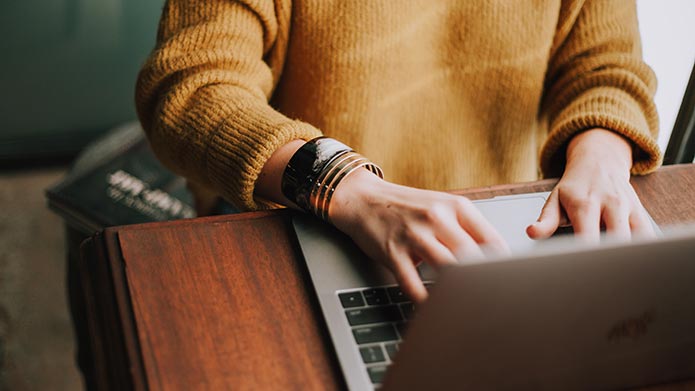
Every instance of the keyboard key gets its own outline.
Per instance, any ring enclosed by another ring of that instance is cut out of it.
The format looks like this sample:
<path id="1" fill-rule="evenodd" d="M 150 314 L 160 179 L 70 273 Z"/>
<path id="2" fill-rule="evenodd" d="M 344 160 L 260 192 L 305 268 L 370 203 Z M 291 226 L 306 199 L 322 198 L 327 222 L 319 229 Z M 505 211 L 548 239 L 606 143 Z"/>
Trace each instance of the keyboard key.
<path id="1" fill-rule="evenodd" d="M 438 273 L 436 269 L 432 266 L 425 262 L 422 262 L 417 268 L 420 275 L 422 281 L 429 281 L 434 280 L 438 277 Z"/>
<path id="2" fill-rule="evenodd" d="M 373 366 L 375 367 L 371 367 L 367 368 L 369 376 L 373 384 L 375 384 L 382 383 L 386 372 L 387 367 L 385 366 Z"/>
<path id="3" fill-rule="evenodd" d="M 397 306 L 393 305 L 382 306 L 348 310 L 345 311 L 349 324 L 353 326 L 374 323 L 397 322 L 402 320 L 402 316 Z"/>
<path id="4" fill-rule="evenodd" d="M 415 310 L 415 305 L 412 303 L 402 303 L 404 304 L 400 304 L 400 307 L 406 320 L 411 320 Z"/>
<path id="5" fill-rule="evenodd" d="M 399 344 L 397 343 L 389 343 L 384 345 L 384 347 L 391 361 L 394 361 L 394 358 L 399 349 Z"/>
<path id="6" fill-rule="evenodd" d="M 397 323 L 396 322 L 396 327 L 402 339 L 404 337 L 407 327 L 407 323 L 401 322 Z"/>
<path id="7" fill-rule="evenodd" d="M 385 362 L 385 356 L 380 345 L 375 345 L 373 346 L 369 346 L 360 348 L 360 353 L 365 364 L 373 363 L 378 362 Z"/>
<path id="8" fill-rule="evenodd" d="M 353 328 L 352 331 L 357 344 L 363 344 L 399 340 L 394 327 L 388 324 L 386 325 L 373 326 L 369 327 Z"/>
<path id="9" fill-rule="evenodd" d="M 369 305 L 381 305 L 388 304 L 388 299 L 387 294 L 385 289 L 381 288 L 374 288 L 372 289 L 367 289 L 362 291 L 366 300 Z"/>
<path id="10" fill-rule="evenodd" d="M 387 290 L 388 295 L 391 300 L 392 303 L 399 303 L 409 301 L 409 299 L 405 294 L 400 287 L 388 287 Z"/>
<path id="11" fill-rule="evenodd" d="M 360 307 L 365 305 L 365 303 L 361 293 L 358 291 L 352 292 L 342 293 L 338 295 L 341 303 L 344 309 L 345 308 Z"/>

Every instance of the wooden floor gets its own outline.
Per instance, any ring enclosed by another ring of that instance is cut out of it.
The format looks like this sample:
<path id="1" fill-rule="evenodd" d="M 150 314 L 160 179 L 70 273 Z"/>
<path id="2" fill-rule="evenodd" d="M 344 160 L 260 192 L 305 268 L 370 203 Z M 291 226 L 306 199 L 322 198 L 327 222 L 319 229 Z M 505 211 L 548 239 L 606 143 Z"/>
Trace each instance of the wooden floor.
<path id="1" fill-rule="evenodd" d="M 65 257 L 64 234 L 61 219 L 46 208 L 44 189 L 59 180 L 65 172 L 64 168 L 44 168 L 20 171 L 0 170 L 0 390 L 82 390 L 82 384 L 73 360 L 74 344 L 65 291 Z"/>

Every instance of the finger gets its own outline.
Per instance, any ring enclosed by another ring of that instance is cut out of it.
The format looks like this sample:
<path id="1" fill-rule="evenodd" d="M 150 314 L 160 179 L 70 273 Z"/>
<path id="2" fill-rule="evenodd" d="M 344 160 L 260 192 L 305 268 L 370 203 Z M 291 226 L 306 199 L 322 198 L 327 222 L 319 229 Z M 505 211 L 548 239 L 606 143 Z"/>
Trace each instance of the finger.
<path id="1" fill-rule="evenodd" d="M 404 252 L 397 256 L 397 259 L 393 259 L 390 266 L 399 285 L 403 290 L 414 302 L 421 303 L 427 298 L 428 294 L 424 285 L 416 268 L 415 263 L 412 258 Z"/>
<path id="2" fill-rule="evenodd" d="M 569 203 L 565 208 L 567 214 L 573 227 L 575 236 L 590 243 L 598 243 L 600 239 L 600 213 L 601 209 L 598 202 L 587 200 L 576 200 Z"/>
<path id="3" fill-rule="evenodd" d="M 632 237 L 640 237 L 651 238 L 656 236 L 655 228 L 654 224 L 645 208 L 644 207 L 636 193 L 634 192 L 634 188 L 629 188 L 632 190 L 630 194 L 632 202 L 632 210 L 628 219 L 630 228 L 632 232 Z"/>
<path id="4" fill-rule="evenodd" d="M 545 203 L 538 219 L 538 221 L 528 226 L 526 231 L 529 237 L 533 239 L 544 239 L 550 237 L 557 229 L 561 222 L 562 214 L 559 198 L 559 192 L 557 189 L 552 191 Z"/>
<path id="5" fill-rule="evenodd" d="M 637 237 L 641 237 L 650 238 L 656 235 L 654 227 L 651 220 L 648 216 L 646 211 L 640 203 L 633 212 L 629 215 L 629 224 L 634 236 Z"/>
<path id="6" fill-rule="evenodd" d="M 459 224 L 470 236 L 477 244 L 494 251 L 506 254 L 510 252 L 509 248 L 506 242 L 487 219 L 484 217 L 478 208 L 466 199 L 462 199 L 458 204 L 457 211 L 457 219 Z"/>
<path id="7" fill-rule="evenodd" d="M 630 212 L 627 207 L 619 205 L 605 205 L 603 208 L 602 217 L 601 217 L 605 225 L 607 233 L 611 235 L 611 236 L 620 240 L 628 240 L 631 238 L 630 221 L 629 223 Z"/>
<path id="8" fill-rule="evenodd" d="M 436 228 L 435 238 L 444 245 L 453 255 L 457 261 L 467 260 L 482 257 L 483 253 L 480 247 L 464 229 L 459 224 L 457 220 L 452 218 L 441 220 L 439 224 Z"/>
<path id="9" fill-rule="evenodd" d="M 422 237 L 412 241 L 413 253 L 414 251 L 413 258 L 420 259 L 436 268 L 457 263 L 457 259 L 449 248 L 432 236 L 428 237 Z"/>
<path id="10" fill-rule="evenodd" d="M 477 243 L 469 236 L 465 235 L 458 247 L 454 251 L 453 253 L 458 263 L 465 263 L 484 258 L 484 248 Z M 500 250 L 492 250 L 495 251 L 502 251 Z"/>

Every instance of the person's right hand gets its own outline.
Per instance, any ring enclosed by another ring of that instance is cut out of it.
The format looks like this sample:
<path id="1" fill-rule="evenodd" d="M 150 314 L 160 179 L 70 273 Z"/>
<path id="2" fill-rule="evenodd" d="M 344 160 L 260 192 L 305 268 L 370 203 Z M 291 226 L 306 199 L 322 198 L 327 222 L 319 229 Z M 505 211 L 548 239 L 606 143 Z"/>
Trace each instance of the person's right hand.
<path id="1" fill-rule="evenodd" d="M 415 301 L 420 302 L 427 297 L 427 292 L 416 269 L 417 264 L 424 262 L 436 267 L 482 256 L 481 246 L 505 253 L 509 251 L 506 243 L 470 200 L 462 196 L 457 196 L 441 192 L 417 189 L 386 182 L 364 169 L 359 169 L 344 179 L 335 190 L 329 212 L 329 218 L 336 227 L 351 237 L 358 246 L 371 258 L 383 262 L 392 271 L 404 291 Z"/>

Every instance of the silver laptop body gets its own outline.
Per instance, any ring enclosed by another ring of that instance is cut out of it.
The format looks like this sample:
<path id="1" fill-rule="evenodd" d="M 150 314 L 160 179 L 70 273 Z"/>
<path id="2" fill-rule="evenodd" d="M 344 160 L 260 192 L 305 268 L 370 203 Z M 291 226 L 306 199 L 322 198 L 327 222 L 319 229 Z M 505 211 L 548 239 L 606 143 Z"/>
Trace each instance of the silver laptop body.
<path id="1" fill-rule="evenodd" d="M 351 326 L 346 318 L 346 311 L 339 298 L 339 294 L 371 287 L 395 287 L 396 282 L 390 271 L 377 262 L 373 262 L 356 247 L 348 237 L 332 227 L 312 217 L 297 213 L 293 218 L 294 227 L 334 346 L 349 389 L 354 390 L 368 390 L 373 388 L 374 370 L 384 368 L 392 363 L 385 349 L 386 344 L 382 342 L 362 344 L 366 347 L 379 348 L 384 356 L 384 361 L 365 364 Z M 525 227 L 536 220 L 549 193 L 548 192 L 498 197 L 474 202 L 479 209 L 507 241 L 515 254 L 524 253 L 534 248 L 535 243 L 525 235 Z M 423 281 L 432 281 L 435 277 L 434 271 L 426 266 L 419 268 Z M 346 310 L 356 310 L 360 307 L 351 307 Z M 380 378 L 383 373 L 377 374 Z"/>
<path id="2" fill-rule="evenodd" d="M 662 238 L 572 250 L 564 246 L 534 255 L 497 262 L 453 266 L 443 271 L 427 302 L 419 310 L 409 327 L 395 364 L 389 370 L 384 389 L 557 390 L 583 390 L 627 388 L 695 377 L 695 226 L 664 234 Z"/>
<path id="3" fill-rule="evenodd" d="M 413 370 L 423 365 L 446 361 L 449 375 L 456 377 L 463 372 L 457 369 L 458 355 L 455 361 L 450 351 L 428 350 L 425 356 L 419 351 L 420 346 L 406 348 L 416 353 L 399 352 L 406 331 L 411 334 L 410 320 L 413 315 L 413 306 L 402 294 L 390 272 L 378 263 L 370 260 L 345 235 L 314 218 L 298 214 L 293 221 L 302 251 L 348 387 L 352 390 L 369 390 L 380 386 L 397 353 L 402 366 L 399 372 L 412 372 L 408 382 L 396 383 L 394 389 L 415 384 L 412 379 L 422 377 L 423 384 L 437 384 L 449 388 L 458 388 L 457 383 L 431 383 L 433 374 Z M 536 220 L 549 193 L 533 193 L 475 201 L 476 205 L 508 242 L 516 259 L 534 259 L 548 249 L 528 238 L 525 233 L 525 227 Z M 439 340 L 438 326 L 452 319 L 491 330 L 509 330 L 504 307 L 467 295 L 468 300 L 479 305 L 492 305 L 492 310 L 486 307 L 487 323 L 479 322 L 476 313 L 480 307 L 464 315 L 458 309 L 458 301 L 447 296 L 435 303 L 432 298 L 418 312 L 419 326 L 412 326 L 413 339 L 426 342 L 436 337 L 440 344 L 457 351 L 457 332 Z M 552 286 L 557 292 L 546 288 L 536 295 L 563 298 L 559 303 L 569 306 L 576 306 L 586 294 L 577 286 L 558 278 Z M 506 282 L 515 280 L 515 268 L 506 269 L 501 262 L 493 275 L 498 277 L 496 289 L 504 290 Z M 465 287 L 453 278 L 462 273 L 466 266 L 446 272 L 447 285 Z M 487 355 L 487 345 L 475 345 L 478 350 L 460 351 L 460 355 L 468 356 Z M 604 300 L 596 304 L 607 313 L 625 303 Z M 420 273 L 423 281 L 432 281 L 437 277 L 433 270 L 421 266 Z M 509 368 L 491 366 L 487 370 L 496 371 L 495 380 L 505 376 Z M 582 332 L 581 327 L 565 323 L 565 332 Z M 437 292 L 445 290 L 438 279 L 434 298 L 445 295 Z M 542 317 L 555 319 L 563 314 L 544 313 Z M 534 300 L 528 298 L 528 306 L 520 305 L 520 309 L 533 308 Z M 571 252 L 566 245 L 561 245 L 560 253 Z M 612 270 L 599 270 L 608 279 Z M 603 384 L 600 377 L 592 380 L 594 385 Z M 497 344 L 494 349 L 504 349 L 503 344 Z M 376 309 L 382 310 L 379 316 L 374 317 Z M 537 275 L 543 276 L 543 270 L 536 270 Z M 549 348 L 564 349 L 559 344 Z M 533 356 L 535 347 L 527 353 Z M 601 306 L 612 302 L 614 306 Z M 439 311 L 427 310 L 431 306 Z M 567 276 L 571 282 L 574 276 Z M 574 258 L 584 257 L 578 254 Z"/>

